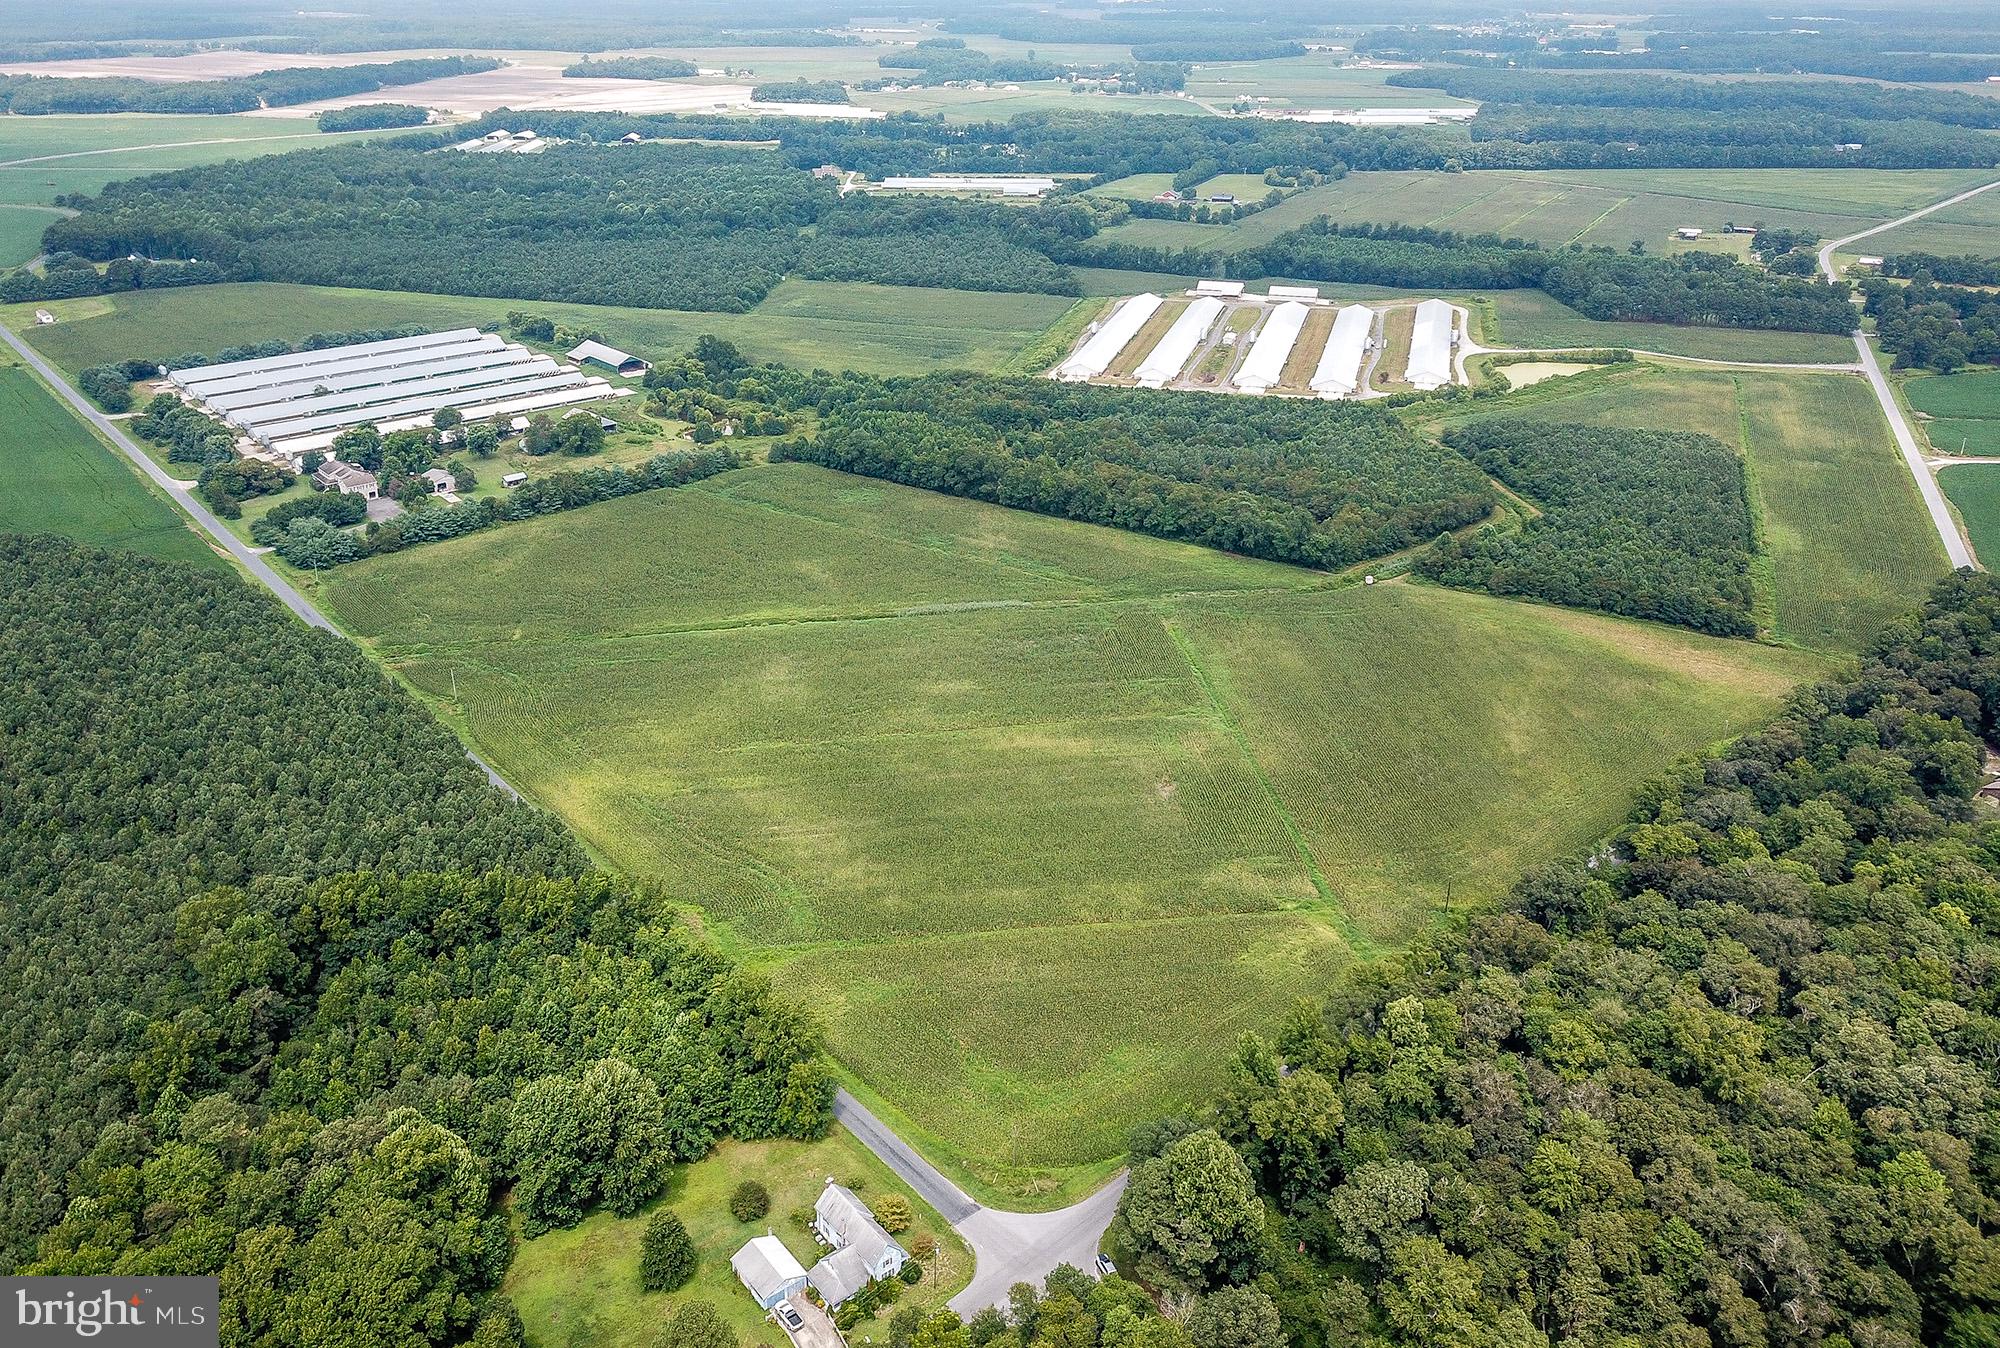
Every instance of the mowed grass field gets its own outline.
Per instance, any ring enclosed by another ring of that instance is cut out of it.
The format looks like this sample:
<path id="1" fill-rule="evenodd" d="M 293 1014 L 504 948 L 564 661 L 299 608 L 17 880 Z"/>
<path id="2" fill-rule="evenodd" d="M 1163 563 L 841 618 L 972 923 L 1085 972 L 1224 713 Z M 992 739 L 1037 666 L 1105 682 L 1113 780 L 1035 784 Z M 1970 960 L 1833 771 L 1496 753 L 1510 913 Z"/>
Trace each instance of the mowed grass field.
<path id="1" fill-rule="evenodd" d="M 0 532 L 58 533 L 88 544 L 128 549 L 168 560 L 223 565 L 182 521 L 182 517 L 24 367 L 0 362 Z"/>
<path id="2" fill-rule="evenodd" d="M 272 339 L 298 340 L 312 333 L 423 324 L 436 328 L 495 325 L 511 310 L 526 310 L 575 327 L 600 330 L 615 344 L 651 357 L 683 349 L 704 333 L 727 337 L 754 360 L 886 374 L 941 368 L 997 369 L 1075 304 L 1070 298 L 795 280 L 782 283 L 750 313 L 731 314 L 547 303 L 265 283 L 247 283 L 141 292 L 31 305 L 0 306 L 0 320 L 22 332 L 43 355 L 73 375 L 95 363 L 133 358 L 167 359 L 188 351 L 215 352 L 230 346 Z M 56 325 L 34 326 L 31 313 L 45 307 L 60 319 Z"/>
<path id="3" fill-rule="evenodd" d="M 2000 455 L 2000 372 L 1987 371 L 1912 378 L 1902 386 L 1906 401 L 1928 419 L 1921 423 L 1934 450 L 1943 454 Z"/>
<path id="4" fill-rule="evenodd" d="M 1409 584 L 1333 589 L 1330 577 L 786 463 L 343 568 L 319 590 L 332 609 L 518 783 L 569 819 L 604 860 L 703 906 L 723 942 L 822 1009 L 838 1058 L 929 1147 L 989 1193 L 1049 1200 L 1120 1149 L 1124 1128 L 1212 1088 L 1217 1046 L 1275 1016 L 1350 960 L 1403 942 L 1445 903 L 1490 900 L 1526 865 L 1615 826 L 1629 787 L 1677 754 L 1755 723 L 1816 658 Z"/>
<path id="5" fill-rule="evenodd" d="M 1990 568 L 2000 563 L 2000 464 L 1963 464 L 1946 466 L 1937 472 L 1938 482 L 1960 517 L 1974 552 L 1984 566 Z"/>
<path id="6" fill-rule="evenodd" d="M 1918 602 L 1929 585 L 1948 570 L 1945 559 L 1871 392 L 1857 375 L 1708 370 L 1645 363 L 1636 367 L 1538 386 L 1492 414 L 1639 428 L 1671 427 L 1702 432 L 1746 452 L 1767 553 L 1776 638 L 1831 653 L 1855 651 L 1885 622 Z"/>

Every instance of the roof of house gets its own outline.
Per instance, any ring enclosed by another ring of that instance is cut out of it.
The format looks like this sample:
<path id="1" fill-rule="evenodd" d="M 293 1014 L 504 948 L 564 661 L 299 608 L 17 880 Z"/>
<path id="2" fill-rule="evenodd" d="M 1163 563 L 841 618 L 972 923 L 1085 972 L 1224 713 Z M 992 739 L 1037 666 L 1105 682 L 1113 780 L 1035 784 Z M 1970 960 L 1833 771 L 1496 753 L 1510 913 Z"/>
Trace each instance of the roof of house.
<path id="1" fill-rule="evenodd" d="M 836 1243 L 843 1250 L 859 1250 L 861 1259 L 870 1266 L 876 1263 L 884 1249 L 896 1243 L 852 1190 L 829 1181 L 815 1202 L 815 1212 L 823 1227 L 837 1238 Z"/>
<path id="2" fill-rule="evenodd" d="M 335 458 L 328 458 L 313 474 L 314 481 L 325 485 L 335 485 L 344 487 L 350 484 L 363 483 L 371 485 L 375 484 L 375 475 L 357 465 L 346 463 Z"/>
<path id="3" fill-rule="evenodd" d="M 809 1273 L 810 1281 L 828 1305 L 836 1305 L 847 1300 L 866 1286 L 870 1279 L 870 1261 L 860 1246 L 850 1245 L 823 1257 Z"/>
<path id="4" fill-rule="evenodd" d="M 787 1248 L 773 1235 L 768 1234 L 750 1240 L 731 1257 L 731 1268 L 743 1283 L 760 1301 L 776 1294 L 788 1284 L 806 1277 L 806 1272 Z"/>
<path id="5" fill-rule="evenodd" d="M 438 468 L 425 469 L 422 475 L 426 480 L 434 484 L 442 484 L 448 486 L 454 486 L 456 482 L 455 476 L 447 470 Z"/>

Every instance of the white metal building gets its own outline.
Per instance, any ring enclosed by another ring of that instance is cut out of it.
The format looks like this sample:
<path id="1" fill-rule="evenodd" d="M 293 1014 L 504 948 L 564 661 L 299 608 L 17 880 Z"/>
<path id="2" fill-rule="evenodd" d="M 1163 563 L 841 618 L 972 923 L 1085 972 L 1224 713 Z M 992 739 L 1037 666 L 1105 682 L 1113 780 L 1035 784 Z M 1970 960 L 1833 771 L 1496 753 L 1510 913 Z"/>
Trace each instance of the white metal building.
<path id="1" fill-rule="evenodd" d="M 1159 295 L 1145 293 L 1126 299 L 1056 370 L 1056 377 L 1066 382 L 1082 382 L 1102 375 L 1163 303 Z"/>
<path id="2" fill-rule="evenodd" d="M 1454 310 L 1445 300 L 1428 298 L 1417 306 L 1409 357 L 1406 368 L 1406 380 L 1417 390 L 1432 390 L 1452 382 L 1452 363 L 1454 339 Z"/>
<path id="3" fill-rule="evenodd" d="M 1288 301 L 1277 306 L 1267 319 L 1233 380 L 1236 387 L 1246 393 L 1264 394 L 1279 383 L 1310 310 L 1304 303 Z"/>
<path id="4" fill-rule="evenodd" d="M 1047 177 L 948 175 L 918 177 L 888 177 L 882 181 L 886 189 L 910 191 L 961 192 L 1018 196 L 1038 196 L 1054 189 L 1056 181 Z"/>
<path id="5" fill-rule="evenodd" d="M 1162 388 L 1179 376 L 1224 309 L 1222 300 L 1212 296 L 1203 296 L 1190 302 L 1134 373 L 1141 387 Z"/>
<path id="6" fill-rule="evenodd" d="M 1360 387 L 1361 370 L 1374 320 L 1374 311 L 1364 305 L 1349 305 L 1340 310 L 1310 382 L 1311 389 L 1323 398 L 1332 399 L 1350 396 Z"/>
<path id="7" fill-rule="evenodd" d="M 298 462 L 307 453 L 326 450 L 341 431 L 366 423 L 384 432 L 428 426 L 438 411 L 451 406 L 468 422 L 613 397 L 620 391 L 603 380 L 491 334 L 468 329 L 170 371 L 167 379 L 191 400 L 261 444 L 272 456 Z"/>
<path id="8" fill-rule="evenodd" d="M 1317 287 L 1270 285 L 1267 292 L 1271 299 L 1317 300 L 1321 295 Z"/>
<path id="9" fill-rule="evenodd" d="M 1239 297 L 1244 291 L 1244 283 L 1240 281 L 1214 280 L 1202 280 L 1197 282 L 1194 288 L 1194 294 L 1224 297 Z"/>

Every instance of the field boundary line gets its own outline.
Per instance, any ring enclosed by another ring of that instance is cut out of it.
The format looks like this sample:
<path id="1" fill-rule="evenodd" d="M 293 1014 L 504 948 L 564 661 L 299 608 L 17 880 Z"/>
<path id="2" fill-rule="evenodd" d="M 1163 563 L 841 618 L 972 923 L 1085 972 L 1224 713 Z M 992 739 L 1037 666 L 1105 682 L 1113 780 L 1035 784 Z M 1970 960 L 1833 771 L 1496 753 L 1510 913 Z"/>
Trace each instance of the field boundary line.
<path id="1" fill-rule="evenodd" d="M 1779 621 L 1774 558 L 1771 551 L 1768 515 L 1751 447 L 1750 421 L 1741 376 L 1733 373 L 1729 377 L 1737 416 L 1739 456 L 1743 467 L 1746 497 L 1752 524 L 1754 551 L 1749 570 L 1754 589 L 1752 615 L 1761 631 L 1777 640 Z"/>
<path id="2" fill-rule="evenodd" d="M 1245 731 L 1221 702 L 1212 680 L 1186 636 L 1169 616 L 1163 613 L 1159 616 L 1163 629 L 1183 659 L 1209 705 L 1214 721 L 1233 741 L 1295 847 L 1300 860 L 1321 899 L 1324 913 L 1358 958 L 1372 959 L 1380 952 L 1377 944 L 1357 927 L 1317 863 L 1292 811 L 1285 803 L 1254 754 Z"/>

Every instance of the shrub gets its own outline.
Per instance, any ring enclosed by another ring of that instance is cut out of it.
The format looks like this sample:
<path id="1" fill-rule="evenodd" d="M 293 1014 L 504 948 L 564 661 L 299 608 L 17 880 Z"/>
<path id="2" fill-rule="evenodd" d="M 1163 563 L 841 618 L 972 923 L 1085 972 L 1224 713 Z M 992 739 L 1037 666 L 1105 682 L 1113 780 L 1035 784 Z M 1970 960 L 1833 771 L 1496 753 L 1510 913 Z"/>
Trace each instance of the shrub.
<path id="1" fill-rule="evenodd" d="M 910 1202 L 900 1194 L 886 1193 L 874 1198 L 869 1205 L 872 1213 L 885 1230 L 893 1234 L 907 1230 L 913 1221 L 914 1215 Z"/>
<path id="2" fill-rule="evenodd" d="M 695 1247 L 680 1217 L 668 1208 L 660 1208 L 649 1219 L 642 1238 L 640 1267 L 642 1284 L 650 1291 L 671 1291 L 685 1285 L 694 1274 L 697 1260 Z M 684 1310 L 704 1303 L 690 1303 Z"/>
<path id="3" fill-rule="evenodd" d="M 736 1186 L 729 1200 L 730 1213 L 740 1222 L 752 1222 L 762 1218 L 769 1212 L 770 1200 L 768 1192 L 762 1184 L 754 1180 L 746 1180 Z"/>
<path id="4" fill-rule="evenodd" d="M 921 1264 L 912 1260 L 904 1264 L 898 1275 L 904 1284 L 914 1285 L 921 1281 L 923 1276 L 923 1270 Z"/>
<path id="5" fill-rule="evenodd" d="M 696 1300 L 683 1303 L 664 1323 L 655 1341 L 659 1348 L 737 1348 L 738 1340 L 718 1310 L 710 1302 Z"/>
<path id="6" fill-rule="evenodd" d="M 915 1259 L 928 1260 L 937 1253 L 937 1239 L 925 1232 L 916 1236 L 909 1244 L 910 1252 Z"/>

